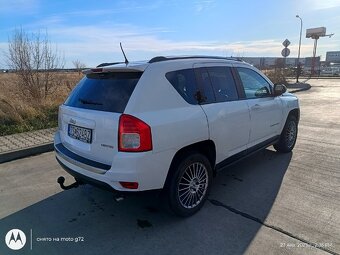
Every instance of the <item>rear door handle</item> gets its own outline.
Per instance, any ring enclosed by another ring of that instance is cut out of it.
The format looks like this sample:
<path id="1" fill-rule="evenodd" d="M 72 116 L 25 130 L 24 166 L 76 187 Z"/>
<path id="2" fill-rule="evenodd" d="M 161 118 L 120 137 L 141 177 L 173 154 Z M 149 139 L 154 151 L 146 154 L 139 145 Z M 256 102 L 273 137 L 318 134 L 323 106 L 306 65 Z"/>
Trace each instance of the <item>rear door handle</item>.
<path id="1" fill-rule="evenodd" d="M 258 104 L 256 104 L 250 108 L 253 110 L 257 110 L 261 109 L 261 106 Z"/>

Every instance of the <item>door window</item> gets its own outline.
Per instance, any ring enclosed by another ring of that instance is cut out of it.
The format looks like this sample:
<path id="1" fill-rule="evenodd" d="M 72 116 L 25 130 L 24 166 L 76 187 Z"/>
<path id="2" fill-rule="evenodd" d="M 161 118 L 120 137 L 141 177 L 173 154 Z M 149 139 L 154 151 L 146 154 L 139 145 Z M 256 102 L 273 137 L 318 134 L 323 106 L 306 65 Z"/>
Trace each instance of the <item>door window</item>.
<path id="1" fill-rule="evenodd" d="M 253 70 L 252 70 L 248 68 L 239 67 L 237 69 L 244 88 L 245 94 L 247 99 L 265 97 L 271 96 L 271 87 L 269 83 L 259 74 Z"/>
<path id="2" fill-rule="evenodd" d="M 233 101 L 238 99 L 238 96 L 235 83 L 234 80 L 231 70 L 231 68 L 227 67 L 217 66 L 219 67 L 207 67 L 210 78 L 212 86 L 213 87 L 216 99 L 216 102 L 220 102 Z"/>
<path id="3" fill-rule="evenodd" d="M 200 90 L 203 92 L 204 98 L 204 104 L 219 102 L 222 102 L 238 100 L 238 95 L 233 75 L 230 67 L 220 66 L 213 67 L 203 67 L 195 69 Z"/>

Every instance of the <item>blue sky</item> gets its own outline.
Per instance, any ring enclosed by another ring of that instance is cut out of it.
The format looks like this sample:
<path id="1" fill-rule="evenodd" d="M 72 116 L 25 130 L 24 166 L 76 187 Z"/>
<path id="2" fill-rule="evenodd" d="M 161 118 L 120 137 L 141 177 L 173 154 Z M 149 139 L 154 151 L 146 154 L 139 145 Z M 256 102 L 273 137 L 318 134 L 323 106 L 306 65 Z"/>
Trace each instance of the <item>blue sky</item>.
<path id="1" fill-rule="evenodd" d="M 0 68 L 5 68 L 4 53 L 8 47 L 7 42 L 14 29 L 21 27 L 28 32 L 47 31 L 51 41 L 57 45 L 59 51 L 65 55 L 66 67 L 72 67 L 72 61 L 77 59 L 89 66 L 93 66 L 101 62 L 122 61 L 118 42 L 122 42 L 129 60 L 149 59 L 157 55 L 174 55 L 203 54 L 223 56 L 279 56 L 283 47 L 281 43 L 287 38 L 291 41 L 291 57 L 297 57 L 300 22 L 294 15 L 299 14 L 303 20 L 303 33 L 301 53 L 302 57 L 312 56 L 313 40 L 305 38 L 305 29 L 315 27 L 323 26 L 327 27 L 327 33 L 336 33 L 332 38 L 325 37 L 319 40 L 317 54 L 324 58 L 327 51 L 340 50 L 340 0 L 288 0 L 284 1 L 266 0 L 181 0 L 157 0 L 153 1 L 121 0 L 103 0 L 99 1 L 89 0 L 76 1 L 22 0 L 0 0 Z"/>

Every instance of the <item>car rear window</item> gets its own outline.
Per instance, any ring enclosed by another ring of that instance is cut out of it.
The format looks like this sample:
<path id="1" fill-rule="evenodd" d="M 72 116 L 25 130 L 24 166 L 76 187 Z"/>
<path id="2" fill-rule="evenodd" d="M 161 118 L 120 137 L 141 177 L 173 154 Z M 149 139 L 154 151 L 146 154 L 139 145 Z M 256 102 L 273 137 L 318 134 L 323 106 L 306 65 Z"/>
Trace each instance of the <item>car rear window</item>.
<path id="1" fill-rule="evenodd" d="M 73 107 L 95 110 L 120 113 L 124 112 L 126 106 L 134 89 L 142 74 L 142 72 L 119 72 L 121 73 L 112 72 L 110 73 L 87 74 L 78 84 L 65 102 L 65 105 Z"/>

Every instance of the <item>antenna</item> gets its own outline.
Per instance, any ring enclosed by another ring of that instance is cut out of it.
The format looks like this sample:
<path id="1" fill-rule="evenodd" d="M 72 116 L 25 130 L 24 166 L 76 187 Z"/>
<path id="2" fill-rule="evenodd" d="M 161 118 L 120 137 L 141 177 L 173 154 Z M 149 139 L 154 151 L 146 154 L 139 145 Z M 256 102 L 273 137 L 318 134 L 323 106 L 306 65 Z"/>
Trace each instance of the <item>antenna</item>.
<path id="1" fill-rule="evenodd" d="M 127 60 L 127 58 L 124 51 L 122 47 L 122 43 L 120 41 L 120 47 L 125 59 L 125 63 L 126 65 L 130 62 Z"/>

